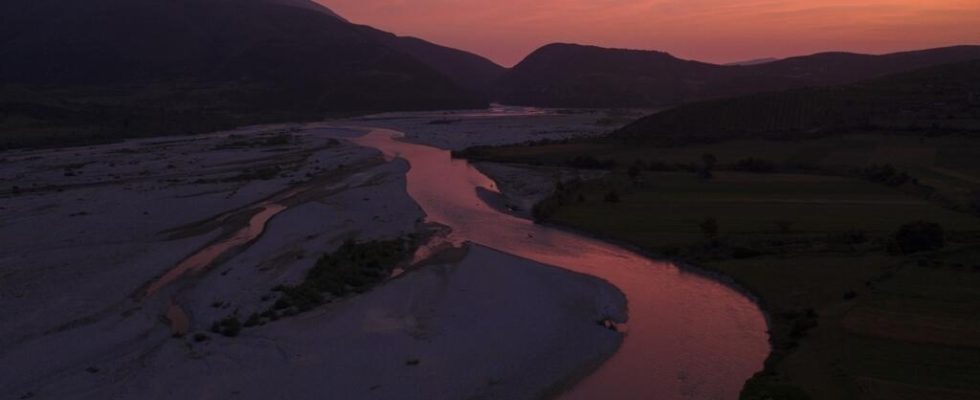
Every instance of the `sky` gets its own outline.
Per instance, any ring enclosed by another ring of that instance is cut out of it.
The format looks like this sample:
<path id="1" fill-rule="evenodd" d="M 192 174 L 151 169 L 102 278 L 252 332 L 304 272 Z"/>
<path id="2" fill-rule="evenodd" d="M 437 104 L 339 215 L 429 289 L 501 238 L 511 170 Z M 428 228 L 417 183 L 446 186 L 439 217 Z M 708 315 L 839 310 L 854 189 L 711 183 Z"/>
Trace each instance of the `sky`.
<path id="1" fill-rule="evenodd" d="M 980 44 L 980 0 L 876 0 L 854 1 L 832 0 L 316 0 L 353 22 L 368 25 L 401 35 L 416 36 L 436 43 L 477 53 L 506 66 L 514 65 L 536 48 L 549 43 L 566 42 L 610 47 L 667 51 L 679 57 L 717 63 L 808 54 L 825 51 L 851 51 L 875 54 L 958 44 Z"/>

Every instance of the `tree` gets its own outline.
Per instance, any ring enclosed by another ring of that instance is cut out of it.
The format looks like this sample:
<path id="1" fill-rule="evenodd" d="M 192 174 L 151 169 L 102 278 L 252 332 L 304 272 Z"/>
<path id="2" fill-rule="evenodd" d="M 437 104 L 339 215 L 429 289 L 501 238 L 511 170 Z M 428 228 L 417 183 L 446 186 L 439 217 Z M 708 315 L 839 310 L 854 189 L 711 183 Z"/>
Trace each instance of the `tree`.
<path id="1" fill-rule="evenodd" d="M 710 153 L 705 153 L 702 157 L 703 165 L 703 169 L 699 173 L 699 175 L 702 179 L 709 180 L 713 178 L 713 170 L 717 164 L 718 160 L 716 156 Z"/>
<path id="2" fill-rule="evenodd" d="M 705 170 L 710 171 L 714 169 L 718 161 L 718 159 L 714 154 L 710 153 L 705 153 L 702 157 L 703 162 Z"/>
<path id="3" fill-rule="evenodd" d="M 927 251 L 934 251 L 942 249 L 945 245 L 945 236 L 943 228 L 937 223 L 918 221 L 901 226 L 894 234 L 894 250 L 899 253 L 904 254 L 910 254 Z"/>
<path id="4" fill-rule="evenodd" d="M 719 229 L 719 225 L 717 219 L 712 217 L 706 219 L 700 224 L 700 228 L 706 239 L 712 241 L 716 240 L 718 235 Z"/>
<path id="5" fill-rule="evenodd" d="M 635 182 L 638 180 L 641 174 L 641 168 L 635 164 L 631 166 L 630 166 L 628 170 L 628 174 L 631 180 Z"/>

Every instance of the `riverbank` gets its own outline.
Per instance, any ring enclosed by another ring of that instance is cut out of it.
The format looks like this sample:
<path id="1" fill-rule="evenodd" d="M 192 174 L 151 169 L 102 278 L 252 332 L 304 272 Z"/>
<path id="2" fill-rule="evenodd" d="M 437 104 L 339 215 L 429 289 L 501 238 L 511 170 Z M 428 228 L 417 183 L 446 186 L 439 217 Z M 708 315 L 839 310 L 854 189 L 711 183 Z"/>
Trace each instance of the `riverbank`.
<path id="1" fill-rule="evenodd" d="M 618 167 L 605 179 L 568 186 L 545 217 L 549 224 L 556 224 L 612 241 L 629 243 L 646 251 L 669 256 L 729 276 L 755 295 L 769 312 L 773 351 L 764 373 L 749 381 L 741 397 L 879 399 L 902 398 L 969 398 L 978 388 L 969 377 L 980 371 L 968 358 L 979 354 L 975 320 L 968 310 L 975 310 L 980 299 L 972 295 L 980 286 L 974 263 L 978 250 L 975 238 L 980 227 L 976 219 L 895 189 L 844 177 L 809 174 L 715 171 L 708 180 L 686 170 L 663 171 L 657 155 L 636 164 L 630 156 L 657 154 L 634 149 L 620 149 L 628 154 L 619 165 L 640 165 L 634 172 Z M 920 219 L 937 221 L 946 229 L 949 250 L 907 258 L 886 252 L 890 237 L 901 224 Z M 522 159 L 548 160 L 545 164 L 556 164 L 587 151 L 566 146 L 559 151 L 544 146 L 540 157 L 533 156 L 535 148 L 499 149 L 501 162 L 520 152 Z M 659 150 L 667 161 L 707 151 L 682 148 L 675 151 Z M 734 144 L 708 146 L 731 154 L 740 148 Z"/>

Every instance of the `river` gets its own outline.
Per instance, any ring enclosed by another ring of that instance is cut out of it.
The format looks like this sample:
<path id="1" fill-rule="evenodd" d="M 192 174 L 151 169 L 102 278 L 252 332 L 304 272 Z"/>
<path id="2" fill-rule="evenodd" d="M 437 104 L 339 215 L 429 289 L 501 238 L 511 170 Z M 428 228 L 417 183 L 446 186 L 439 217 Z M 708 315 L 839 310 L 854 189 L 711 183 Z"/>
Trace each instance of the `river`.
<path id="1" fill-rule="evenodd" d="M 751 299 L 723 283 L 665 262 L 655 261 L 623 248 L 509 215 L 487 205 L 478 195 L 479 190 L 497 192 L 495 183 L 463 160 L 452 159 L 448 151 L 400 140 L 401 132 L 374 128 L 366 135 L 353 139 L 358 144 L 379 149 L 389 158 L 400 157 L 411 163 L 407 181 L 409 194 L 426 212 L 428 220 L 452 228 L 448 240 L 457 243 L 471 242 L 532 260 L 604 279 L 622 291 L 628 300 L 629 316 L 621 349 L 595 372 L 577 384 L 561 397 L 568 399 L 736 399 L 745 381 L 762 368 L 770 349 L 764 315 Z"/>

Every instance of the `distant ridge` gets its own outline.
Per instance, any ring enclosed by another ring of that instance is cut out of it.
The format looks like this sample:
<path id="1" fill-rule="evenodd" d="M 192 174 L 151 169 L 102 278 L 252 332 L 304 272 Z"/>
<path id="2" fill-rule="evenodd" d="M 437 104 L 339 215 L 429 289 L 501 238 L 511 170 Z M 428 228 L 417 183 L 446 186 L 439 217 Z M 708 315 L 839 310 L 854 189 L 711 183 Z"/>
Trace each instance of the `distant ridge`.
<path id="1" fill-rule="evenodd" d="M 795 139 L 866 132 L 938 134 L 944 132 L 980 135 L 980 59 L 970 61 L 929 67 L 919 70 L 844 85 L 807 88 L 691 103 L 645 117 L 613 133 L 612 138 L 634 142 L 667 145 L 714 142 L 742 138 Z"/>
<path id="2" fill-rule="evenodd" d="M 545 46 L 537 50 L 501 77 L 495 86 L 494 99 L 507 104 L 550 107 L 647 107 L 675 105 L 699 100 L 805 87 L 842 84 L 938 65 L 980 58 L 980 46 L 959 46 L 881 55 L 867 55 L 848 53 L 823 53 L 747 65 L 719 65 L 680 59 L 665 52 L 616 49 L 560 43 Z"/>

